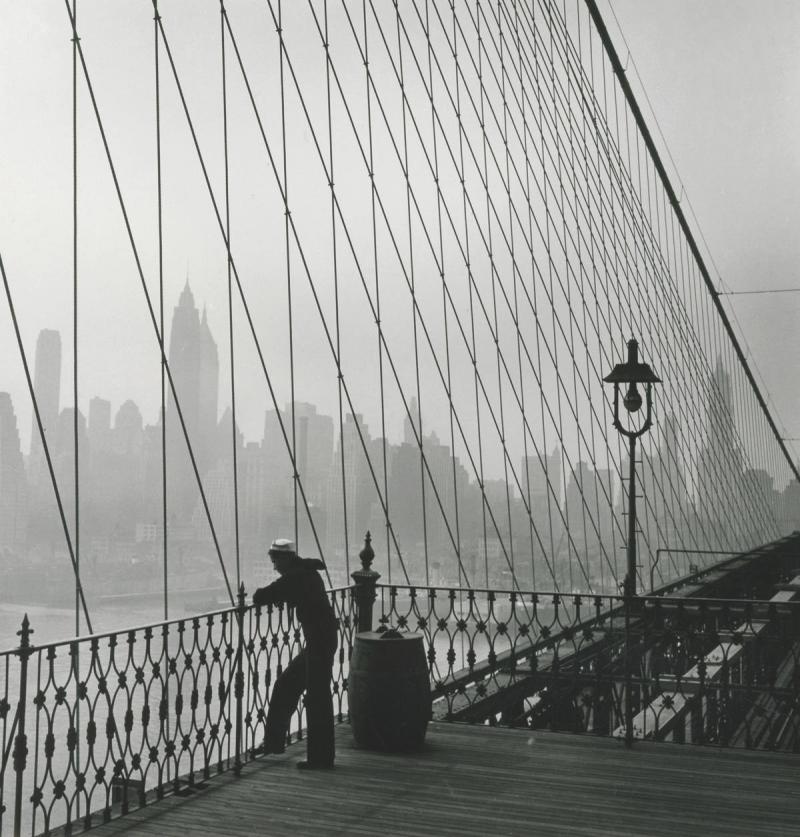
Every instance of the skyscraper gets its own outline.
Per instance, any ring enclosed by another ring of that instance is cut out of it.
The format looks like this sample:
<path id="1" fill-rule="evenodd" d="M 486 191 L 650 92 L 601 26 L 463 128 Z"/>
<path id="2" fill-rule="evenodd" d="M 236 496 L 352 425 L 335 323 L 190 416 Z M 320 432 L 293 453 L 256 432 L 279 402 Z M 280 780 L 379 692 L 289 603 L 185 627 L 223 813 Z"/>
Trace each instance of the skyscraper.
<path id="1" fill-rule="evenodd" d="M 209 328 L 205 311 L 201 318 L 187 280 L 173 313 L 170 335 L 168 359 L 181 411 L 201 478 L 216 464 L 216 453 L 219 368 L 217 347 Z M 182 518 L 191 514 L 198 492 L 173 394 L 170 388 L 168 395 L 167 418 L 167 459 L 173 510 Z"/>
<path id="2" fill-rule="evenodd" d="M 25 542 L 27 519 L 27 488 L 16 418 L 10 395 L 4 392 L 0 394 L 0 548 L 13 551 L 22 547 Z"/>
<path id="3" fill-rule="evenodd" d="M 38 334 L 35 356 L 34 377 L 34 392 L 43 428 L 46 434 L 54 434 L 59 412 L 61 365 L 61 339 L 58 331 L 45 329 Z M 32 482 L 39 483 L 43 462 L 41 438 L 34 413 L 32 420 L 32 426 L 29 469 Z"/>
<path id="4" fill-rule="evenodd" d="M 723 364 L 722 359 L 718 358 L 708 386 L 707 412 L 705 442 L 700 452 L 698 490 L 696 504 L 709 547 L 722 549 L 744 547 L 754 540 L 746 530 L 747 508 L 743 483 L 744 465 L 742 454 L 738 444 L 734 420 L 732 386 L 730 376 Z"/>

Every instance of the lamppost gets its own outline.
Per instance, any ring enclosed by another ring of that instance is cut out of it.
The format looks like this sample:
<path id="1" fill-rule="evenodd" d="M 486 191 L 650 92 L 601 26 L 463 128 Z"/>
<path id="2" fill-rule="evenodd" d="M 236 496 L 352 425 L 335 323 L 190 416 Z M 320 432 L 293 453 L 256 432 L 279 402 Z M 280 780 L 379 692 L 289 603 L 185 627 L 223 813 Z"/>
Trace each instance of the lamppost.
<path id="1" fill-rule="evenodd" d="M 638 362 L 638 343 L 634 338 L 627 342 L 628 356 L 626 363 L 617 364 L 611 372 L 603 380 L 614 385 L 614 427 L 629 440 L 629 452 L 628 525 L 627 558 L 627 572 L 624 582 L 623 592 L 626 597 L 636 596 L 636 499 L 635 462 L 636 440 L 649 430 L 652 424 L 652 385 L 661 381 L 654 373 L 648 364 Z M 643 400 L 638 388 L 639 384 L 645 384 L 645 398 L 646 410 L 644 422 L 638 430 L 631 430 L 622 426 L 619 413 L 619 394 L 620 384 L 627 384 L 628 388 L 622 400 L 624 406 L 629 414 L 636 414 L 642 406 Z"/>

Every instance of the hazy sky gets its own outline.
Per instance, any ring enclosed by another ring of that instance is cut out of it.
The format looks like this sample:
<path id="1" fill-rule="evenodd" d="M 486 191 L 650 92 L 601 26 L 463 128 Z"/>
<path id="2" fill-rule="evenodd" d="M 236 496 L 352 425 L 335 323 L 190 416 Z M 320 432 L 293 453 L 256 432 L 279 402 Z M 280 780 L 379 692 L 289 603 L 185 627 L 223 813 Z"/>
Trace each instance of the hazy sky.
<path id="1" fill-rule="evenodd" d="M 800 172 L 800 5 L 794 0 L 613 0 L 614 7 L 708 245 L 726 287 L 735 290 L 800 286 L 800 203 L 796 193 Z M 59 327 L 65 340 L 63 403 L 71 394 L 70 345 L 72 293 L 71 196 L 71 52 L 69 24 L 62 3 L 55 0 L 3 1 L 0 30 L 2 126 L 0 130 L 0 245 L 15 293 L 31 362 L 38 329 Z M 80 268 L 84 277 L 79 310 L 83 356 L 97 360 L 81 369 L 81 408 L 96 393 L 111 400 L 114 411 L 126 396 L 140 401 L 146 423 L 156 418 L 158 366 L 142 297 L 84 88 L 79 110 Z M 79 27 L 101 106 L 110 115 L 109 136 L 135 223 L 135 231 L 151 293 L 156 293 L 155 184 L 152 83 L 152 18 L 146 3 L 81 1 Z M 164 61 L 165 269 L 167 319 L 187 275 L 220 343 L 226 336 L 225 256 Z M 280 203 L 260 196 L 254 183 L 270 176 L 255 127 L 243 117 L 248 108 L 241 84 L 231 85 L 229 110 L 243 125 L 232 138 L 233 242 L 256 242 L 238 250 L 243 274 L 262 281 L 285 257 Z M 792 371 L 800 346 L 797 330 L 800 294 L 727 297 L 724 305 L 736 316 L 789 436 L 800 436 L 800 385 Z M 211 160 L 210 173 L 217 189 L 221 185 L 222 138 L 219 129 L 219 19 L 196 0 L 173 0 L 162 4 L 168 32 L 199 124 L 214 125 L 200 137 Z M 0 309 L 0 348 L 5 358 L 0 387 L 14 393 L 25 450 L 31 419 L 4 304 Z M 253 348 L 244 344 L 238 357 L 244 367 L 242 390 L 256 392 L 241 420 L 246 437 L 258 438 L 267 401 Z M 233 4 L 244 52 L 274 35 L 274 26 L 260 4 Z M 257 324 L 270 353 L 270 339 L 285 341 L 285 311 L 274 310 L 254 285 L 251 290 Z M 264 113 L 277 113 L 277 66 L 274 62 L 256 81 Z M 290 154 L 309 150 L 309 138 L 299 119 L 289 131 Z M 304 205 L 311 230 L 325 228 L 324 201 Z M 599 4 L 624 61 L 627 53 L 607 0 Z M 338 158 L 340 178 L 357 157 L 352 149 Z M 296 395 L 313 399 L 317 388 L 312 376 Z M 295 53 L 318 60 L 299 34 Z M 358 323 L 369 322 L 367 310 L 352 313 Z M 400 434 L 400 414 L 396 413 L 391 435 Z M 341 19 L 331 42 L 345 37 Z M 631 61 L 628 76 L 640 92 Z M 322 89 L 312 107 L 323 106 Z M 296 7 L 284 2 L 287 16 Z M 286 401 L 284 380 L 279 401 Z"/>
<path id="2" fill-rule="evenodd" d="M 800 287 L 800 43 L 800 3 L 790 0 L 611 0 L 640 75 L 713 259 L 706 262 L 716 279 L 716 266 L 727 290 Z M 789 436 L 800 437 L 800 382 L 795 371 L 800 352 L 800 297 L 799 293 L 724 297 L 725 309 L 735 315 Z M 599 4 L 624 64 L 628 54 L 606 0 Z M 628 76 L 639 94 L 634 65 L 628 62 Z M 698 240 L 697 223 L 689 217 Z M 650 114 L 642 95 L 643 110 Z M 651 115 L 651 131 L 657 135 Z M 682 191 L 676 177 L 676 192 Z"/>

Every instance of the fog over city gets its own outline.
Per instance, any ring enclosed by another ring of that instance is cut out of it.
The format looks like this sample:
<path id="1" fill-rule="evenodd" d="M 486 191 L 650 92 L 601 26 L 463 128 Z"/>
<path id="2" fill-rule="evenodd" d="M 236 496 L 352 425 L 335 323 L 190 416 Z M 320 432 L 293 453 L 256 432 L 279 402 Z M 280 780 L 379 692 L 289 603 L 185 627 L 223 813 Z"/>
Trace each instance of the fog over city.
<path id="1" fill-rule="evenodd" d="M 364 20 L 361 6 L 282 3 L 283 59 L 270 6 L 231 2 L 223 84 L 219 13 L 191 0 L 160 3 L 170 53 L 160 41 L 157 101 L 152 8 L 146 3 L 79 2 L 77 29 L 131 230 L 131 245 L 80 61 L 74 138 L 72 25 L 64 9 L 36 0 L 4 10 L 0 91 L 4 117 L 0 178 L 0 248 L 69 530 L 90 607 L 109 613 L 104 625 L 146 608 L 175 615 L 211 608 L 242 580 L 249 592 L 270 577 L 264 545 L 279 535 L 297 539 L 301 553 L 325 557 L 331 584 L 346 584 L 368 529 L 385 578 L 422 584 L 618 591 L 623 558 L 626 449 L 611 426 L 609 393 L 601 382 L 633 336 L 664 383 L 655 389 L 654 427 L 642 446 L 642 583 L 646 586 L 659 547 L 734 549 L 769 540 L 800 522 L 796 482 L 769 437 L 727 337 L 717 324 L 701 332 L 714 313 L 701 278 L 645 196 L 656 175 L 621 176 L 626 141 L 608 110 L 590 114 L 563 71 L 543 72 L 559 55 L 541 44 L 542 66 L 498 69 L 507 46 L 467 29 L 459 34 L 462 53 L 476 56 L 455 73 L 445 7 L 427 23 L 410 8 L 403 30 L 390 3 Z M 741 290 L 792 285 L 798 208 L 784 193 L 798 162 L 789 146 L 798 80 L 786 68 L 794 9 L 777 2 L 750 54 L 729 60 L 760 19 L 723 14 L 725 39 L 704 41 L 691 52 L 652 48 L 656 17 L 674 15 L 676 29 L 708 33 L 719 18 L 678 2 L 668 13 L 652 4 L 617 2 L 614 7 L 671 149 L 726 287 Z M 0 306 L 0 485 L 1 601 L 74 608 L 75 579 L 7 305 Z M 799 388 L 779 373 L 795 344 L 796 296 L 728 299 L 774 401 L 781 435 L 794 437 Z M 744 115 L 717 139 L 706 130 L 740 101 L 718 78 L 734 71 L 755 123 L 769 124 L 770 160 L 746 166 L 763 134 Z M 161 431 L 162 365 L 156 333 L 163 325 L 165 352 L 205 497 L 200 494 L 168 379 L 164 385 L 165 433 Z M 688 570 L 683 557 L 664 559 L 656 583 Z M 580 135 L 593 117 L 607 120 L 610 141 Z M 735 172 L 711 167 L 739 144 L 742 158 Z M 757 65 L 780 85 L 747 83 L 742 78 Z M 487 13 L 488 30 L 514 33 L 513 23 Z M 537 112 L 522 94 L 538 86 L 547 93 Z M 75 531 L 76 439 L 80 530 Z M 782 355 L 773 333 L 787 334 Z"/>

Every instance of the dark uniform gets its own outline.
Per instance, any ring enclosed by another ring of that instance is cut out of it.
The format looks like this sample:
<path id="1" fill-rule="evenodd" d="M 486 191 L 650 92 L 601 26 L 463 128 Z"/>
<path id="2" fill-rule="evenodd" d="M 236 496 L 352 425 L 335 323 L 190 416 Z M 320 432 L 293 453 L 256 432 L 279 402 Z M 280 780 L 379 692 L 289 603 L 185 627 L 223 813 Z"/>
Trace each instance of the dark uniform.
<path id="1" fill-rule="evenodd" d="M 337 644 L 337 622 L 321 577 L 317 571 L 324 568 L 324 563 L 317 559 L 295 558 L 281 577 L 267 586 L 257 590 L 253 596 L 253 604 L 263 605 L 284 603 L 294 608 L 305 637 L 305 649 L 290 662 L 275 682 L 268 710 L 264 748 L 265 753 L 279 753 L 284 751 L 290 719 L 304 690 L 307 725 L 307 767 L 326 768 L 333 766 L 335 754 L 333 708 L 331 685 L 333 662 Z"/>

